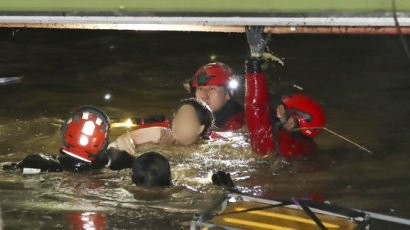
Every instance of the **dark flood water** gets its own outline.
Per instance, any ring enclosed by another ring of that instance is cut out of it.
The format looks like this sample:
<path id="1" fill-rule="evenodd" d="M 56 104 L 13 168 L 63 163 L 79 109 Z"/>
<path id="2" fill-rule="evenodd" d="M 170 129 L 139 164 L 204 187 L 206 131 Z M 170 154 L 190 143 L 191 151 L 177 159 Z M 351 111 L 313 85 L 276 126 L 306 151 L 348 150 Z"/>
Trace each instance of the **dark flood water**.
<path id="1" fill-rule="evenodd" d="M 321 35 L 274 35 L 269 47 L 286 62 L 268 70 L 272 105 L 277 103 L 281 95 L 299 91 L 292 85 L 297 84 L 323 104 L 327 117 L 327 127 L 375 151 L 371 155 L 324 131 L 315 139 L 319 147 L 316 153 L 309 158 L 290 161 L 280 167 L 267 164 L 251 152 L 244 136 L 234 136 L 231 141 L 203 141 L 201 146 L 173 147 L 144 146 L 140 151 L 159 150 L 171 160 L 174 187 L 166 189 L 151 189 L 132 186 L 129 170 L 114 172 L 107 170 L 88 173 L 43 173 L 29 176 L 16 172 L 0 171 L 0 195 L 1 219 L 5 229 L 77 229 L 81 224 L 97 228 L 104 225 L 106 229 L 187 229 L 193 215 L 209 205 L 222 190 L 212 185 L 205 179 L 212 171 L 225 170 L 233 174 L 233 178 L 241 191 L 257 196 L 274 199 L 317 196 L 337 204 L 401 217 L 410 218 L 410 105 L 410 62 L 406 57 L 397 36 Z M 239 77 L 244 76 L 244 61 L 249 52 L 244 34 L 155 32 L 0 29 L 0 77 L 24 75 L 24 82 L 0 87 L 0 163 L 22 160 L 29 153 L 40 152 L 58 154 L 61 139 L 59 128 L 71 109 L 82 104 L 92 104 L 103 108 L 114 121 L 122 121 L 130 117 L 141 117 L 153 114 L 170 114 L 179 100 L 188 96 L 181 84 L 202 65 L 212 61 L 220 61 L 231 65 Z M 402 226 L 375 221 L 370 229 L 407 229 Z M 112 129 L 111 140 L 128 129 Z M 103 99 L 106 94 L 112 95 L 110 100 Z M 242 101 L 243 91 L 236 98 Z"/>

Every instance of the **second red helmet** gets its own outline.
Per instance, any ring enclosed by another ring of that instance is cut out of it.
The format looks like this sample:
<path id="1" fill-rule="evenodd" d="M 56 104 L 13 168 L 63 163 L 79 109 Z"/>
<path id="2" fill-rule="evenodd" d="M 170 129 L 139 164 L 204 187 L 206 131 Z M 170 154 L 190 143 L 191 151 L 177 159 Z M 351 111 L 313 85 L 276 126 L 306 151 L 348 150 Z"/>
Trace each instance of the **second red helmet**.
<path id="1" fill-rule="evenodd" d="M 91 162 L 95 160 L 100 153 L 106 150 L 108 143 L 108 138 L 110 126 L 110 121 L 108 116 L 103 111 L 96 107 L 87 105 L 76 108 L 72 111 L 70 119 L 62 125 L 62 137 L 63 141 L 62 152 L 70 156 L 86 162 Z"/>
<path id="2" fill-rule="evenodd" d="M 210 63 L 203 66 L 199 69 L 197 71 L 193 79 L 192 83 L 192 87 L 195 88 L 199 86 L 216 86 L 227 85 L 229 80 L 233 75 L 233 72 L 231 68 L 227 65 L 223 63 L 219 62 L 214 62 L 216 63 Z"/>
<path id="3" fill-rule="evenodd" d="M 325 122 L 325 115 L 323 110 L 321 106 L 318 102 L 311 98 L 303 94 L 293 94 L 282 99 L 282 103 L 286 106 L 291 116 L 292 116 L 298 120 L 301 133 L 311 138 L 315 137 L 321 130 L 320 128 L 324 126 Z"/>

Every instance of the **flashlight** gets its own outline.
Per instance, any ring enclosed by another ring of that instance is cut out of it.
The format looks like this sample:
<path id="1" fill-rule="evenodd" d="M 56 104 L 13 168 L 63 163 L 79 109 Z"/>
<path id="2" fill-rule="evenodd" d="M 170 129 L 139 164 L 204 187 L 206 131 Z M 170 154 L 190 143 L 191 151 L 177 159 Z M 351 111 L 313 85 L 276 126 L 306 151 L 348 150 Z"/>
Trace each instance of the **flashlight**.
<path id="1" fill-rule="evenodd" d="M 234 90 L 238 88 L 239 84 L 238 80 L 234 79 L 230 79 L 232 80 L 229 80 L 228 84 L 228 88 Z"/>

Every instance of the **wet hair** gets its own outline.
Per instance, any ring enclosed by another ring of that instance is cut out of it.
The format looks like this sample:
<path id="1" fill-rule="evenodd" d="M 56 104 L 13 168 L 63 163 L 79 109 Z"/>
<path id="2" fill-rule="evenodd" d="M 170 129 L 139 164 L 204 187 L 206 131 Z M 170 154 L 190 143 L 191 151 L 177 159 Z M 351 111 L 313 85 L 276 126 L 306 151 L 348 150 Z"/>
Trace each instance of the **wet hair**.
<path id="1" fill-rule="evenodd" d="M 171 185 L 171 174 L 169 162 L 167 158 L 157 152 L 148 152 L 144 153 L 135 159 L 132 165 L 132 180 L 136 185 L 159 186 L 167 186 Z"/>
<path id="2" fill-rule="evenodd" d="M 215 118 L 211 110 L 207 104 L 195 98 L 187 98 L 189 99 L 184 99 L 180 101 L 176 108 L 175 113 L 176 114 L 181 107 L 185 105 L 190 105 L 195 109 L 200 125 L 204 125 L 204 129 L 199 136 L 204 139 L 208 138 L 210 134 L 214 128 L 215 124 Z"/>

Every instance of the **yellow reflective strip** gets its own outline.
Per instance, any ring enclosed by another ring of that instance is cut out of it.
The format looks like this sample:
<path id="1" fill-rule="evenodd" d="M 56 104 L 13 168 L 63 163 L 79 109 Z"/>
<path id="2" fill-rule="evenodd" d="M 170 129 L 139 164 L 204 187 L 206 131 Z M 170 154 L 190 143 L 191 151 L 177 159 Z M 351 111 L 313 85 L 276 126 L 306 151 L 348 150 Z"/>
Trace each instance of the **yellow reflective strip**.
<path id="1" fill-rule="evenodd" d="M 272 212 L 268 212 L 264 211 L 252 210 L 254 211 L 248 211 L 247 213 L 266 216 L 279 218 L 289 220 L 305 223 L 310 224 L 316 225 L 316 224 L 313 220 L 300 217 L 293 216 L 289 215 L 281 214 Z M 338 225 L 322 221 L 322 223 L 325 227 L 330 228 L 340 228 L 340 226 Z M 245 208 L 235 208 L 235 211 L 241 211 L 246 210 Z"/>
<path id="2" fill-rule="evenodd" d="M 200 230 L 208 230 L 210 228 L 207 227 L 205 227 Z"/>
<path id="3" fill-rule="evenodd" d="M 262 228 L 266 229 L 279 230 L 297 230 L 294 228 L 282 227 L 277 225 L 261 223 L 260 222 L 250 221 L 233 218 L 232 218 L 227 217 L 223 218 L 223 221 L 230 223 L 237 224 L 245 225 L 249 226 Z"/>

